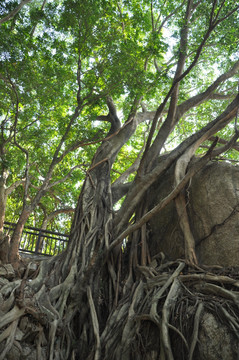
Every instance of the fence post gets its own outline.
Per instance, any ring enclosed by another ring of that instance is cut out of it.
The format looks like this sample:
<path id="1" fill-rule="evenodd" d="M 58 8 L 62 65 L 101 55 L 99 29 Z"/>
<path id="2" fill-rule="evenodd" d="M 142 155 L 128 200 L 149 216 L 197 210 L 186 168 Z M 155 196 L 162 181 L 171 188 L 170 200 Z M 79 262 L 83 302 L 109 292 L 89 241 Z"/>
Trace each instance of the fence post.
<path id="1" fill-rule="evenodd" d="M 37 240 L 35 249 L 35 253 L 37 254 L 39 249 L 41 237 L 42 236 L 42 232 L 41 229 L 40 229 Z"/>

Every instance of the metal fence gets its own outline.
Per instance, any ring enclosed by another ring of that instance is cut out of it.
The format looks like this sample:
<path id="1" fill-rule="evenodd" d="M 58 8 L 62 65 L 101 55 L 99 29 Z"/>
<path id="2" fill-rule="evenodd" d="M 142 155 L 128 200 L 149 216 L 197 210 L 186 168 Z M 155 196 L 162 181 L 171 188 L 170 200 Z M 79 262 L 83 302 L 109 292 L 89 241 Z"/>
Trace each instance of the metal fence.
<path id="1" fill-rule="evenodd" d="M 67 246 L 69 238 L 69 235 L 62 234 L 47 230 L 42 230 L 38 228 L 27 226 L 25 226 L 21 237 L 20 243 L 19 250 L 23 252 L 36 254 L 41 255 L 49 256 L 53 256 L 58 254 L 65 250 Z M 4 222 L 4 228 L 5 232 L 11 237 L 14 231 L 16 224 L 9 222 Z"/>

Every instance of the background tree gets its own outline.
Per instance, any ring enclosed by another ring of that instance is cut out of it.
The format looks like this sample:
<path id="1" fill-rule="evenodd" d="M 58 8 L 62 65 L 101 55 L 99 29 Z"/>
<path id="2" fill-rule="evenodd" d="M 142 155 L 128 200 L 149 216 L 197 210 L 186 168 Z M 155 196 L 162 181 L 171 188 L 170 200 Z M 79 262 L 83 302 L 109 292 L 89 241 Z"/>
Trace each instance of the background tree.
<path id="1" fill-rule="evenodd" d="M 26 14 L 24 15 L 19 29 L 15 30 L 2 27 L 2 33 L 6 32 L 2 46 L 2 72 L 1 76 L 2 84 L 1 161 L 1 169 L 2 179 L 1 192 L 2 204 L 6 204 L 7 198 L 17 186 L 23 185 L 14 197 L 17 201 L 17 208 L 8 208 L 8 219 L 18 221 L 11 243 L 12 260 L 16 255 L 23 226 L 39 205 L 42 196 L 53 198 L 60 194 L 60 202 L 66 206 L 71 206 L 75 200 L 73 183 L 82 181 L 84 174 L 74 175 L 80 167 L 84 168 L 89 160 L 84 150 L 78 151 L 80 146 L 84 147 L 84 141 L 88 142 L 87 133 L 82 137 L 83 126 L 72 129 L 73 124 L 80 111 L 75 109 L 74 98 L 69 88 L 74 80 L 70 77 L 72 58 L 68 57 L 64 61 L 64 53 L 58 58 L 51 59 L 51 52 L 55 52 L 55 45 L 44 43 L 41 36 L 34 38 L 34 34 L 30 31 L 39 18 L 41 11 L 34 6 L 31 10 L 32 23 L 26 19 Z M 57 97 L 66 92 L 69 101 L 57 103 Z M 6 205 L 1 207 L 1 230 L 4 222 Z M 67 199 L 65 188 L 71 184 L 72 189 Z M 30 32 L 20 44 L 22 31 Z M 89 129 L 90 139 L 94 138 L 94 129 Z M 69 68 L 68 79 L 68 85 L 64 75 Z M 71 132 L 68 143 L 64 142 L 70 130 Z M 75 160 L 79 155 L 82 160 L 81 164 Z M 7 3 L 6 8 L 10 8 L 16 4 Z M 74 150 L 75 154 L 70 158 L 69 153 Z M 50 200 L 44 199 L 45 203 L 51 204 Z M 56 209 L 48 208 L 49 213 Z M 42 219 L 38 219 L 38 223 L 38 227 Z M 57 72 L 61 73 L 58 77 Z"/>
<path id="2" fill-rule="evenodd" d="M 25 272 L 19 263 L 15 263 L 20 279 L 15 279 L 1 288 L 3 317 L 0 322 L 2 350 L 1 359 L 18 347 L 23 355 L 29 347 L 35 359 L 110 359 L 150 358 L 174 359 L 170 344 L 168 326 L 171 302 L 179 296 L 181 290 L 178 278 L 186 264 L 181 262 L 166 279 L 152 282 L 150 289 L 143 280 L 160 274 L 161 268 L 152 269 L 152 256 L 149 252 L 146 224 L 151 217 L 174 199 L 185 241 L 185 257 L 193 264 L 197 263 L 194 240 L 188 219 L 183 189 L 192 176 L 210 160 L 232 148 L 227 154 L 228 158 L 236 155 L 235 144 L 239 134 L 234 123 L 239 108 L 238 81 L 238 5 L 233 1 L 130 1 L 83 1 L 66 0 L 51 2 L 31 2 L 22 8 L 10 21 L 2 22 L 1 89 L 2 112 L 1 117 L 1 180 L 5 190 L 22 185 L 22 206 L 17 229 L 11 240 L 9 258 L 13 263 L 17 258 L 19 237 L 25 221 L 40 204 L 42 210 L 49 200 L 51 189 L 60 189 L 76 168 L 83 168 L 85 164 L 91 162 L 85 173 L 71 228 L 69 245 L 66 251 L 58 257 L 40 263 L 38 271 L 32 274 L 30 264 Z M 173 168 L 174 188 L 154 209 L 147 209 L 147 192 L 159 176 L 164 176 L 169 168 Z M 3 20 L 16 8 L 16 2 L 3 2 L 0 8 Z M 188 352 L 192 359 L 197 337 L 197 325 Z M 148 349 L 146 344 L 160 330 L 159 340 Z M 13 176 L 4 176 L 15 163 L 19 166 Z M 36 323 L 37 327 L 31 340 L 25 335 Z M 165 293 L 162 319 L 158 304 Z M 83 179 L 83 173 L 78 170 L 74 183 Z M 24 334 L 18 341 L 15 335 L 18 330 Z M 196 152 L 199 156 L 195 162 L 189 163 Z M 211 141 L 214 135 L 220 136 L 220 141 Z M 199 305 L 195 322 L 203 308 Z M 208 151 L 202 151 L 201 145 L 209 147 Z"/>

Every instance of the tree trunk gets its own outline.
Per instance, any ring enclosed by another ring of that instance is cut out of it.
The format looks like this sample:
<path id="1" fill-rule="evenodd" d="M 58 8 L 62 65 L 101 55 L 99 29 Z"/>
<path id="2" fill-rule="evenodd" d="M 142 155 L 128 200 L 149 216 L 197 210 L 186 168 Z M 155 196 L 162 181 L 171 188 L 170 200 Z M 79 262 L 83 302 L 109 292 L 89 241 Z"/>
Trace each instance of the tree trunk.
<path id="1" fill-rule="evenodd" d="M 6 202 L 5 189 L 4 185 L 0 182 L 0 215 L 0 241 L 1 241 L 3 234 L 3 229 L 5 218 Z"/>
<path id="2" fill-rule="evenodd" d="M 11 238 L 10 245 L 9 261 L 10 263 L 14 263 L 18 260 L 19 256 L 18 254 L 19 252 L 19 248 L 21 237 L 24 227 L 24 226 L 30 215 L 32 211 L 31 209 L 25 208 L 22 212 L 17 223 L 12 236 Z"/>
<path id="3" fill-rule="evenodd" d="M 78 347 L 80 338 L 80 350 L 82 358 L 86 359 L 93 345 L 97 354 L 100 353 L 98 341 L 99 334 L 97 329 L 103 330 L 109 313 L 112 309 L 116 291 L 116 283 L 117 277 L 113 264 L 113 258 L 105 259 L 103 255 L 108 247 L 112 236 L 112 202 L 110 178 L 110 172 L 112 164 L 119 150 L 135 129 L 136 123 L 131 119 L 121 130 L 104 141 L 98 150 L 89 169 L 78 203 L 72 227 L 69 244 L 67 251 L 59 256 L 40 263 L 38 272 L 33 275 L 30 263 L 25 273 L 19 264 L 18 272 L 23 279 L 14 281 L 7 286 L 8 291 L 12 292 L 15 287 L 19 288 L 19 299 L 11 298 L 4 311 L 5 315 L 0 323 L 0 328 L 14 329 L 7 341 L 4 331 L 1 343 L 7 345 L 0 358 L 3 359 L 10 347 L 14 353 L 15 332 L 22 329 L 22 322 L 24 318 L 30 329 L 36 320 L 39 326 L 36 335 L 35 340 L 38 345 L 36 349 L 30 344 L 32 356 L 43 359 L 57 359 L 60 352 L 63 359 L 73 358 L 79 351 Z M 19 243 L 19 236 L 30 213 L 30 209 L 23 211 L 13 236 L 10 257 L 11 261 L 15 259 L 16 248 Z M 29 346 L 27 341 L 23 340 L 20 345 L 25 349 Z M 29 276 L 33 276 L 32 281 L 27 280 Z M 80 337 L 74 335 L 76 330 Z M 8 317 L 9 310 L 12 315 Z M 59 344 L 59 331 L 61 340 Z M 95 348 L 95 337 L 97 339 Z"/>
<path id="4" fill-rule="evenodd" d="M 9 237 L 4 235 L 4 226 L 6 207 L 7 198 L 6 191 L 6 177 L 3 171 L 3 175 L 0 179 L 0 263 L 4 264 L 8 262 L 9 246 Z"/>

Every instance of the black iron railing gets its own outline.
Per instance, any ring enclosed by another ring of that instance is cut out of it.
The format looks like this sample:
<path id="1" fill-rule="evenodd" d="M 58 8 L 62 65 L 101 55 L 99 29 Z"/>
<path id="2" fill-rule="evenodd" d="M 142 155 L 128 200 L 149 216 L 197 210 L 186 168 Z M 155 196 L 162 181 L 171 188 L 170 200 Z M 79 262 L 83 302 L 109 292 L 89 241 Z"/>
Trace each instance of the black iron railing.
<path id="1" fill-rule="evenodd" d="M 47 230 L 43 230 L 35 227 L 25 226 L 21 238 L 20 243 L 19 250 L 23 252 L 31 253 L 40 255 L 51 256 L 57 255 L 66 249 L 69 238 L 69 235 L 62 234 Z M 9 222 L 4 222 L 4 228 L 5 232 L 11 237 L 14 231 L 16 224 Z"/>

